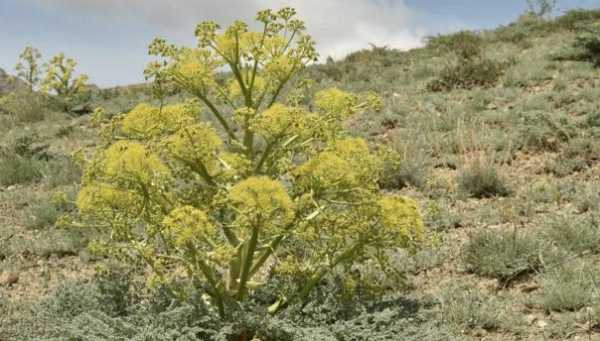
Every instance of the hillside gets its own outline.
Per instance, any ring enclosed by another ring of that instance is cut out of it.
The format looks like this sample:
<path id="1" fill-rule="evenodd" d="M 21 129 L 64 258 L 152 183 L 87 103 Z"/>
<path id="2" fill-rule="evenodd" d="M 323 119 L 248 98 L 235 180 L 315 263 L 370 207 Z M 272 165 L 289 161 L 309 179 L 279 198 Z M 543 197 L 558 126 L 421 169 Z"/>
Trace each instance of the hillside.
<path id="1" fill-rule="evenodd" d="M 325 294 L 322 305 L 309 306 L 300 320 L 286 317 L 268 320 L 244 317 L 278 335 L 296 328 L 308 339 L 337 340 L 600 340 L 600 71 L 589 56 L 573 44 L 600 20 L 600 11 L 574 11 L 549 21 L 524 16 L 516 23 L 490 31 L 468 32 L 432 37 L 425 47 L 405 52 L 379 47 L 355 52 L 341 61 L 310 66 L 304 73 L 316 82 L 312 91 L 332 85 L 354 92 L 374 91 L 384 96 L 383 110 L 364 112 L 347 124 L 352 134 L 393 147 L 401 156 L 401 163 L 385 165 L 384 189 L 416 198 L 429 230 L 437 240 L 415 254 L 398 254 L 394 266 L 406 273 L 406 290 L 386 296 L 386 302 L 362 306 L 334 306 Z M 75 116 L 43 103 L 38 96 L 21 92 L 0 110 L 0 341 L 33 339 L 88 340 L 81 335 L 94 335 L 95 339 L 194 340 L 190 335 L 207 335 L 210 321 L 197 325 L 189 308 L 175 306 L 163 296 L 143 297 L 134 273 L 107 270 L 106 262 L 85 248 L 90 240 L 103 237 L 101 231 L 62 225 L 59 217 L 74 210 L 74 200 L 80 180 L 77 151 L 88 152 L 101 141 L 90 115 Z M 103 107 L 108 117 L 130 110 L 139 102 L 153 101 L 148 85 L 95 90 L 86 106 Z M 187 95 L 173 92 L 167 101 L 176 103 Z"/>

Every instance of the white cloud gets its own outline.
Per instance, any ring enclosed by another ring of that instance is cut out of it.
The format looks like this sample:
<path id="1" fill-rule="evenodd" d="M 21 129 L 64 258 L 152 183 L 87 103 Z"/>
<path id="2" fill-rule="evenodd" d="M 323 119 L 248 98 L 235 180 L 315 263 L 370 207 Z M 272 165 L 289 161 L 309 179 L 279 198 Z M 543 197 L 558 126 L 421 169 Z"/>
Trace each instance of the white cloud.
<path id="1" fill-rule="evenodd" d="M 284 6 L 290 6 L 297 9 L 301 18 L 306 21 L 308 29 L 318 43 L 318 48 L 323 58 L 330 55 L 339 58 L 350 52 L 367 47 L 369 43 L 404 49 L 416 47 L 420 44 L 423 34 L 415 19 L 416 15 L 404 4 L 403 0 L 221 0 L 215 1 L 193 0 L 28 0 L 42 6 L 54 7 L 63 6 L 70 10 L 102 15 L 124 20 L 144 22 L 156 28 L 156 34 L 175 37 L 180 41 L 189 41 L 195 25 L 199 21 L 210 19 L 225 24 L 237 19 L 252 20 L 257 10 L 265 8 L 278 8 Z"/>

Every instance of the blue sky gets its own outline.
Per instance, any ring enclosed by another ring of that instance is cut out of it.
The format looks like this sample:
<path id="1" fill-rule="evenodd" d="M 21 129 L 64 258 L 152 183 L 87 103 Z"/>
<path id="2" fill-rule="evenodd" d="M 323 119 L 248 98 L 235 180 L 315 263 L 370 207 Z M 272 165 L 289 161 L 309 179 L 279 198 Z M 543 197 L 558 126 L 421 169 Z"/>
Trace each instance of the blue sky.
<path id="1" fill-rule="evenodd" d="M 102 87 L 143 81 L 142 71 L 148 60 L 146 48 L 153 37 L 160 36 L 181 44 L 194 44 L 193 32 L 196 22 L 208 19 L 226 23 L 238 18 L 251 20 L 256 10 L 269 7 L 276 8 L 287 5 L 297 8 L 317 42 L 322 56 L 343 57 L 346 53 L 365 47 L 370 43 L 404 49 L 418 46 L 424 36 L 464 29 L 486 29 L 510 23 L 526 10 L 526 0 L 219 0 L 215 1 L 195 0 L 0 0 L 0 67 L 12 73 L 18 55 L 25 45 L 31 44 L 41 50 L 45 58 L 62 51 L 79 61 L 79 70 L 90 75 L 92 81 Z M 558 13 L 573 8 L 600 8 L 600 0 L 558 0 Z"/>

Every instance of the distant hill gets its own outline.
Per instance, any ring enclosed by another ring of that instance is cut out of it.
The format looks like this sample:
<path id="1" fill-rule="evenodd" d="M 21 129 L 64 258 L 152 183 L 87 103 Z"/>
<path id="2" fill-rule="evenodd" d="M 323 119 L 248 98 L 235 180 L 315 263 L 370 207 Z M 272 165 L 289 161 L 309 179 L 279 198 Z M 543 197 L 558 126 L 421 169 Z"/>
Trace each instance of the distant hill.
<path id="1" fill-rule="evenodd" d="M 21 80 L 8 74 L 8 73 L 0 67 L 0 94 L 3 94 L 20 89 L 21 88 L 26 87 L 26 84 Z"/>

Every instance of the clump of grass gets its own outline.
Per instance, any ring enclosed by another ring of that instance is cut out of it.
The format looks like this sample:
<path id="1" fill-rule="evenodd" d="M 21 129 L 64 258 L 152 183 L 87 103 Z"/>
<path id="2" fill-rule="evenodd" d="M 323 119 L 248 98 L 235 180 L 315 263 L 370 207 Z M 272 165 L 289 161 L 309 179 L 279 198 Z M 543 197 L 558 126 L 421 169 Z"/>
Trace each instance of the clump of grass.
<path id="1" fill-rule="evenodd" d="M 478 198 L 501 197 L 507 196 L 511 194 L 511 191 L 502 177 L 498 173 L 493 162 L 485 162 L 477 158 L 472 164 L 463 168 L 460 172 L 458 178 L 458 187 L 461 192 L 471 197 Z"/>
<path id="2" fill-rule="evenodd" d="M 427 205 L 425 206 L 424 215 L 425 220 L 427 225 L 433 230 L 438 231 L 443 231 L 455 228 L 460 227 L 462 222 L 460 215 L 453 211 L 448 205 L 448 203 L 437 201 L 432 201 Z"/>
<path id="3" fill-rule="evenodd" d="M 52 188 L 65 185 L 72 185 L 80 182 L 81 174 L 81 167 L 75 162 L 71 156 L 65 155 L 52 155 L 50 159 L 46 162 L 45 167 L 43 167 L 41 171 L 44 176 L 45 182 Z"/>
<path id="4" fill-rule="evenodd" d="M 0 98 L 0 116 L 5 115 L 12 117 L 16 122 L 23 123 L 31 123 L 41 121 L 48 115 L 49 111 L 47 108 L 48 104 L 44 97 L 40 94 L 26 90 L 18 90 L 20 91 L 13 92 L 2 98 Z"/>
<path id="5" fill-rule="evenodd" d="M 57 192 L 52 195 L 52 197 L 45 197 L 34 203 L 27 209 L 25 225 L 29 228 L 34 229 L 39 229 L 53 226 L 61 216 L 74 211 L 75 207 L 74 203 L 75 199 L 75 191 L 73 190 L 66 192 Z"/>
<path id="6" fill-rule="evenodd" d="M 455 89 L 472 89 L 478 87 L 490 87 L 496 84 L 498 80 L 503 73 L 504 65 L 496 61 L 485 58 L 478 58 L 471 60 L 459 59 L 448 64 L 441 72 L 438 77 L 428 84 L 427 88 L 431 91 L 449 91 Z"/>
<path id="7" fill-rule="evenodd" d="M 542 245 L 539 239 L 532 235 L 519 233 L 516 229 L 513 231 L 500 231 L 482 230 L 475 233 L 463 247 L 461 253 L 461 259 L 467 270 L 482 276 L 497 278 L 502 283 L 507 284 L 521 275 L 532 272 L 540 268 L 542 264 L 539 256 Z"/>
<path id="8" fill-rule="evenodd" d="M 441 292 L 440 299 L 441 303 L 440 312 L 440 318 L 444 324 L 449 324 L 461 328 L 467 328 L 472 329 L 479 328 L 490 331 L 501 329 L 504 310 L 500 301 L 493 296 L 489 296 L 484 294 L 478 289 L 472 286 L 464 285 L 447 287 Z"/>
<path id="9" fill-rule="evenodd" d="M 596 287 L 596 283 L 600 283 L 598 274 L 593 265 L 580 259 L 574 259 L 548 268 L 546 272 L 542 273 L 539 277 L 542 289 L 542 292 L 539 298 L 539 303 L 544 310 L 549 311 L 573 311 L 578 310 L 593 303 L 595 296 L 595 292 L 600 289 Z"/>
<path id="10" fill-rule="evenodd" d="M 5 186 L 28 183 L 41 179 L 42 175 L 40 169 L 41 161 L 33 158 L 21 156 L 11 151 L 4 151 L 0 150 L 0 185 Z"/>
<path id="11" fill-rule="evenodd" d="M 430 169 L 429 160 L 426 149 L 427 147 L 423 141 L 413 141 L 409 144 L 404 143 L 402 137 L 396 132 L 392 137 L 391 147 L 396 151 L 384 158 L 383 174 L 380 180 L 381 187 L 387 189 L 399 189 L 410 186 L 421 188 L 425 185 L 425 180 Z"/>
<path id="12" fill-rule="evenodd" d="M 592 63 L 596 67 L 600 67 L 600 25 L 596 24 L 597 25 L 586 26 L 583 32 L 577 36 L 574 44 L 574 48 L 580 52 L 577 56 L 578 60 L 586 61 Z"/>
<path id="13" fill-rule="evenodd" d="M 578 129 L 576 125 L 570 117 L 564 113 L 549 113 L 537 111 L 521 113 L 520 122 L 518 128 L 519 140 L 525 149 L 540 151 L 559 151 L 561 146 L 564 142 L 569 141 L 577 135 Z"/>
<path id="14" fill-rule="evenodd" d="M 581 254 L 587 252 L 591 252 L 596 253 L 600 251 L 600 219 L 595 213 L 587 214 L 582 217 L 566 216 L 557 216 L 546 222 L 542 229 L 542 234 L 545 238 L 556 246 L 559 251 L 571 254 Z"/>

